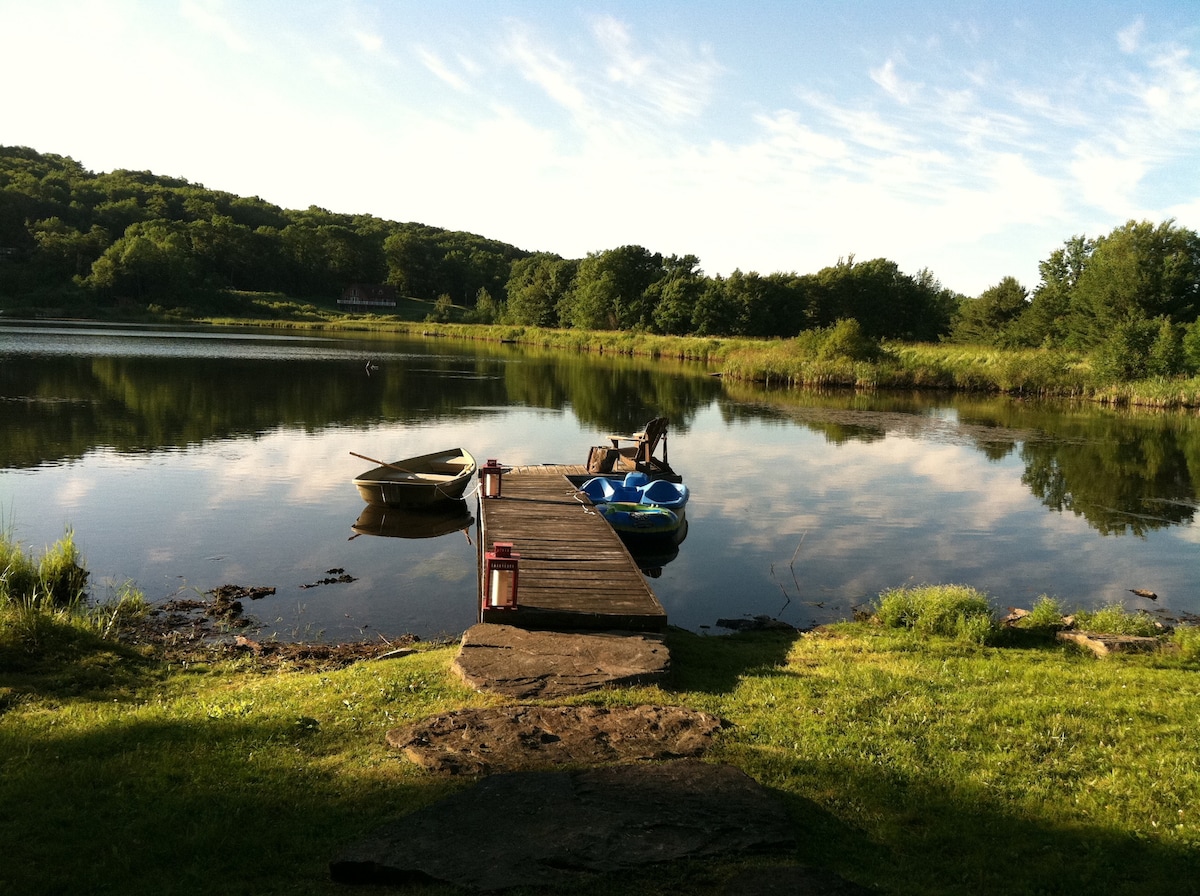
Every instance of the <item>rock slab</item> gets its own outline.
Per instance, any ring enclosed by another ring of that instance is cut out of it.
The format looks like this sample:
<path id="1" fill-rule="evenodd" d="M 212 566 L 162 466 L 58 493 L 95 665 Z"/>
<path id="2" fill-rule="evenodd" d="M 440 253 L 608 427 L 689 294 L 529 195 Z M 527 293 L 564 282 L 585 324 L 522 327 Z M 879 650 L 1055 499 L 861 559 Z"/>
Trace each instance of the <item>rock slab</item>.
<path id="1" fill-rule="evenodd" d="M 482 623 L 471 627 L 464 635 L 453 669 L 473 688 L 520 699 L 562 697 L 607 687 L 627 686 L 650 681 L 664 674 L 669 666 L 669 652 L 660 635 L 618 632 L 582 633 L 530 631 L 507 625 Z"/>
<path id="2" fill-rule="evenodd" d="M 496 775 L 381 829 L 330 862 L 332 879 L 344 883 L 403 885 L 436 882 L 485 891 L 527 886 L 569 892 L 596 875 L 636 871 L 660 862 L 794 848 L 794 838 L 787 815 L 769 792 L 736 768 L 687 760 L 656 764 L 623 765 L 575 772 L 526 771 Z"/>
<path id="3" fill-rule="evenodd" d="M 388 731 L 387 740 L 412 761 L 434 772 L 471 775 L 568 765 L 598 765 L 624 761 L 662 760 L 699 757 L 709 748 L 714 734 L 724 726 L 720 717 L 681 707 L 522 706 L 455 711 Z"/>
<path id="4" fill-rule="evenodd" d="M 1103 657 L 1113 653 L 1152 652 L 1160 648 L 1160 642 L 1157 638 L 1136 636 L 1106 634 L 1071 630 L 1056 633 L 1059 641 L 1069 641 L 1089 649 L 1098 656 Z"/>

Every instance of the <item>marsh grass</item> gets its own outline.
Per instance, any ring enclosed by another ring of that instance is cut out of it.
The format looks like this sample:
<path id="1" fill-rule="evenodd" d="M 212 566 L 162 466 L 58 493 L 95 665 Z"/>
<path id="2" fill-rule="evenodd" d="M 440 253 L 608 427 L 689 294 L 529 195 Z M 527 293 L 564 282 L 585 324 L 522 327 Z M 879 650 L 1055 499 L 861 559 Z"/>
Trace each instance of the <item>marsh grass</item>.
<path id="1" fill-rule="evenodd" d="M 990 603 L 986 595 L 969 586 L 957 585 L 922 585 L 891 589 L 882 593 L 875 607 L 875 614 L 881 624 L 888 627 L 908 629 L 923 635 L 935 635 L 983 644 L 994 638 L 996 630 Z"/>
<path id="2" fill-rule="evenodd" d="M 25 550 L 9 531 L 0 535 L 0 606 L 21 603 L 37 608 L 68 610 L 81 604 L 86 598 L 88 575 L 74 541 L 73 534 L 69 529 L 59 541 L 44 550 L 40 558 L 35 558 L 32 552 Z"/>
<path id="3" fill-rule="evenodd" d="M 117 666 L 122 655 L 133 654 L 112 640 L 122 627 L 147 612 L 144 597 L 130 582 L 123 585 L 107 600 L 89 603 L 87 587 L 88 575 L 70 530 L 59 541 L 45 549 L 39 558 L 23 547 L 8 531 L 0 536 L 0 673 L 51 674 L 61 687 L 85 688 L 111 682 L 107 672 Z"/>
<path id="4" fill-rule="evenodd" d="M 461 322 L 465 309 L 455 307 L 451 322 L 436 323 L 424 320 L 434 303 L 404 299 L 393 315 L 352 314 L 266 295 L 249 300 L 249 317 L 191 316 L 192 320 L 209 324 L 298 329 L 323 329 L 447 337 L 477 341 L 506 342 L 559 351 L 627 355 L 703 362 L 725 378 L 799 388 L 844 388 L 862 390 L 942 390 L 1032 397 L 1082 399 L 1113 405 L 1172 409 L 1200 407 L 1200 377 L 1155 378 L 1116 383 L 1084 353 L 1063 349 L 1011 349 L 952 343 L 906 343 L 884 340 L 865 353 L 860 342 L 847 338 L 845 321 L 789 339 L 657 335 L 638 331 L 589 331 Z M 163 313 L 176 320 L 190 319 L 183 311 Z"/>
<path id="5" fill-rule="evenodd" d="M 1148 614 L 1139 612 L 1131 612 L 1123 607 L 1114 605 L 1090 610 L 1078 610 L 1074 615 L 1075 626 L 1082 630 L 1113 634 L 1146 637 L 1155 637 L 1163 634 L 1162 626 Z"/>

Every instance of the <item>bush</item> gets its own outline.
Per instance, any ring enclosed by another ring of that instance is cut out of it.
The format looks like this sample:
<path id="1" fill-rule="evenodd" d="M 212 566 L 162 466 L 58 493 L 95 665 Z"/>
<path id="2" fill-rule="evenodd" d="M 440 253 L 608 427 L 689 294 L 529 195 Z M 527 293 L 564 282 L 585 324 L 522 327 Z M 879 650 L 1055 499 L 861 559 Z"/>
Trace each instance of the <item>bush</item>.
<path id="1" fill-rule="evenodd" d="M 877 360 L 880 354 L 880 343 L 864 334 L 860 324 L 855 318 L 839 319 L 833 326 L 823 333 L 823 338 L 817 353 L 817 360 L 832 360 L 871 361 Z"/>
<path id="2" fill-rule="evenodd" d="M 1021 620 L 1022 627 L 1027 628 L 1057 630 L 1064 627 L 1062 607 L 1057 600 L 1045 595 L 1042 595 L 1027 617 Z"/>
<path id="3" fill-rule="evenodd" d="M 1181 659 L 1192 662 L 1200 660 L 1200 628 L 1194 625 L 1178 626 L 1172 634 L 1172 642 L 1179 651 Z"/>
<path id="4" fill-rule="evenodd" d="M 1142 612 L 1131 613 L 1122 606 L 1114 605 L 1092 610 L 1077 611 L 1074 615 L 1075 628 L 1095 633 L 1152 637 L 1162 634 L 1162 628 L 1152 617 Z"/>
<path id="5" fill-rule="evenodd" d="M 0 536 L 0 671 L 27 671 L 45 661 L 72 656 L 79 646 L 112 638 L 123 628 L 147 614 L 147 606 L 143 595 L 129 583 L 120 587 L 113 598 L 94 606 L 89 606 L 86 591 L 88 572 L 83 567 L 72 533 L 68 532 L 37 560 L 6 533 Z"/>
<path id="6" fill-rule="evenodd" d="M 1092 368 L 1102 382 L 1128 382 L 1147 377 L 1150 353 L 1159 335 L 1159 325 L 1145 318 L 1129 317 L 1116 322 L 1106 340 L 1097 349 L 1092 357 Z"/>
<path id="7" fill-rule="evenodd" d="M 35 607 L 58 608 L 71 608 L 82 604 L 86 597 L 88 573 L 83 567 L 72 533 L 68 531 L 56 544 L 47 549 L 40 559 L 36 560 L 6 533 L 0 537 L 0 605 L 21 603 Z"/>
<path id="8" fill-rule="evenodd" d="M 944 636 L 981 644 L 993 639 L 995 628 L 990 603 L 985 595 L 971 587 L 958 585 L 925 585 L 893 589 L 882 593 L 875 609 L 876 616 L 882 624 L 889 627 L 906 628 L 922 634 Z"/>

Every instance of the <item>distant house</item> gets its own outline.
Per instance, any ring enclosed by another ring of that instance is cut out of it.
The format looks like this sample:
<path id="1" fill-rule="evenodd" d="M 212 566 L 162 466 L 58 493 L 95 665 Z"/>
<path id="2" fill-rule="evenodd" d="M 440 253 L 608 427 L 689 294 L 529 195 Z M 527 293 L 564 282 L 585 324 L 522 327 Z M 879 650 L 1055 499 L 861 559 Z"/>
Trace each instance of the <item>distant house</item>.
<path id="1" fill-rule="evenodd" d="M 397 304 L 397 293 L 394 286 L 386 284 L 352 284 L 344 289 L 342 296 L 338 300 L 338 304 L 355 307 L 383 307 L 394 308 Z"/>

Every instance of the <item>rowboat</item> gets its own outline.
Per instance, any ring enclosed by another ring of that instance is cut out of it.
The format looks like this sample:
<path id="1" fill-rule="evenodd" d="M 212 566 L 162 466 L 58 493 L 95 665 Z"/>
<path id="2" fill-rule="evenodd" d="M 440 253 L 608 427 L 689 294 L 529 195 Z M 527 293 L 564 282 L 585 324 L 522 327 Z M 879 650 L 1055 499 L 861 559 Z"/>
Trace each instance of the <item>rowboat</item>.
<path id="1" fill-rule="evenodd" d="M 476 473 L 476 461 L 465 449 L 455 448 L 387 463 L 373 461 L 380 465 L 358 476 L 353 482 L 363 500 L 370 504 L 392 507 L 421 507 L 445 501 L 461 500 Z"/>

